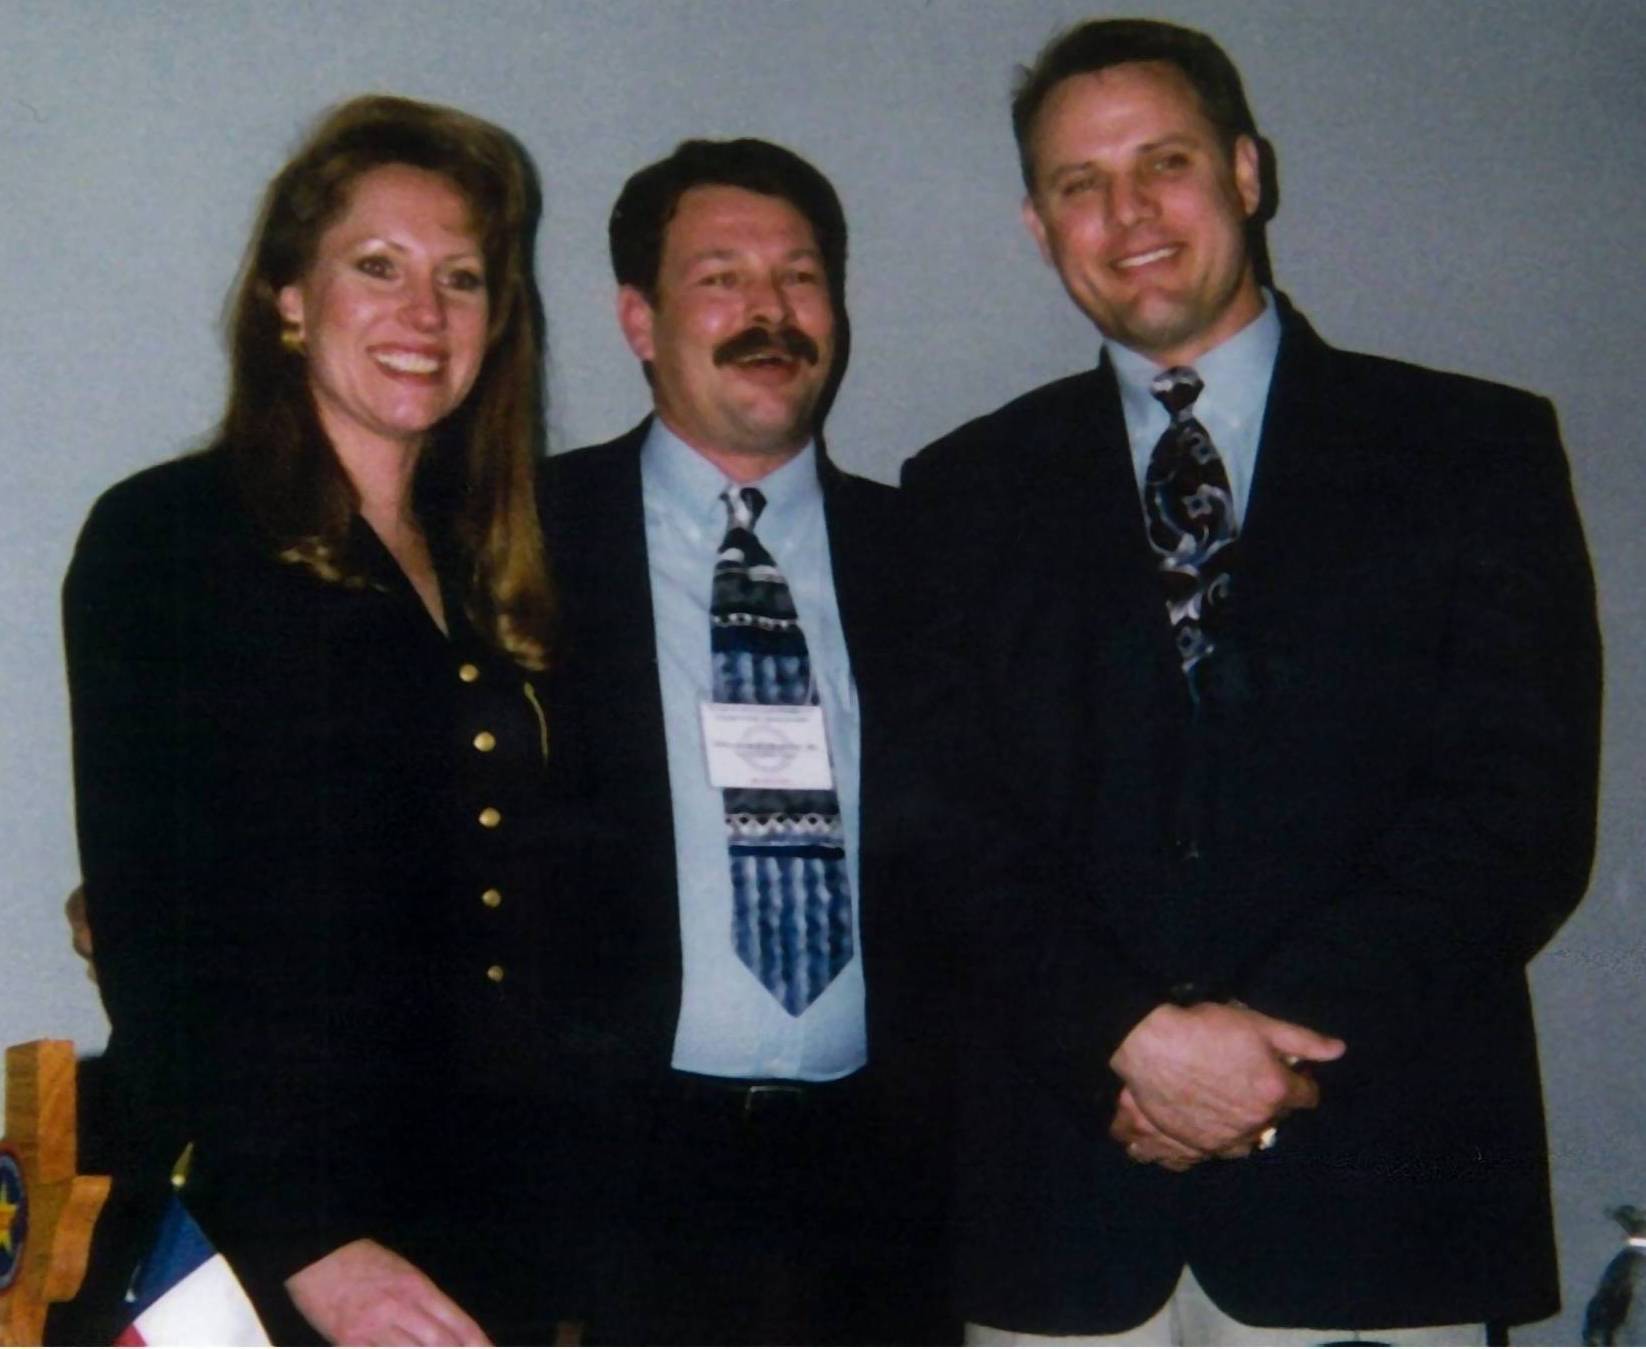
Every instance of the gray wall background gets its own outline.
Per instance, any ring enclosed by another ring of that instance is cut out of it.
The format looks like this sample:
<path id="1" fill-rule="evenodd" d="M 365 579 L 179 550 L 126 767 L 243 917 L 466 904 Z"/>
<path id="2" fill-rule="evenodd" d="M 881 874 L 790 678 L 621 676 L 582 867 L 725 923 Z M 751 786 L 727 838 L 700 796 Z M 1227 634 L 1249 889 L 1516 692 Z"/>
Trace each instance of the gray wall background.
<path id="1" fill-rule="evenodd" d="M 560 448 L 616 434 L 642 412 L 645 389 L 615 327 L 604 250 L 604 217 L 625 176 L 688 134 L 760 134 L 795 146 L 834 178 L 851 217 L 854 360 L 830 432 L 846 465 L 889 480 L 903 457 L 955 423 L 1093 359 L 1096 343 L 1022 233 L 1005 101 L 1011 71 L 1058 26 L 1093 11 L 1075 0 L 604 0 L 370 3 L 0 0 L 0 603 L 8 625 L 0 656 L 6 715 L 0 722 L 0 1041 L 66 1035 L 92 1049 L 106 1033 L 95 991 L 69 950 L 59 904 L 77 874 L 57 593 L 78 526 L 95 495 L 117 478 L 201 441 L 218 413 L 224 371 L 217 319 L 264 184 L 320 108 L 362 90 L 387 90 L 457 104 L 512 128 L 538 160 L 547 193 L 540 259 L 551 326 L 553 443 Z M 1133 1 L 1121 9 L 1172 18 L 1214 31 L 1243 69 L 1254 110 L 1279 152 L 1283 204 L 1270 234 L 1279 280 L 1330 341 L 1538 388 L 1557 400 L 1598 573 L 1608 679 L 1603 815 L 1591 895 L 1535 966 L 1568 1308 L 1559 1318 L 1517 1333 L 1519 1343 L 1575 1343 L 1584 1302 L 1617 1237 L 1602 1207 L 1646 1198 L 1642 889 L 1646 668 L 1641 589 L 1646 440 L 1639 414 L 1642 213 L 1646 208 L 1646 7 L 1632 0 L 1400 0 Z"/>

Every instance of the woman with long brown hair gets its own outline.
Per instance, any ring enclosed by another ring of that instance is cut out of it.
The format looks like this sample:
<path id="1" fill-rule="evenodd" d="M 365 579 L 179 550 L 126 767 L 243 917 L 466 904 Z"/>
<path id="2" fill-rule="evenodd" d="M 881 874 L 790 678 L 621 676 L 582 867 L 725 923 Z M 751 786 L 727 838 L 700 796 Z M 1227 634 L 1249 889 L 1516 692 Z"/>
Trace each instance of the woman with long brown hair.
<path id="1" fill-rule="evenodd" d="M 117 1090 L 129 1108 L 121 1173 L 130 1201 L 111 1226 L 139 1245 L 175 1157 L 191 1147 L 188 1206 L 239 1275 L 272 1334 L 369 1343 L 484 1343 L 484 1335 L 526 1338 L 556 1314 L 554 1216 L 510 1206 L 524 1159 L 564 1155 L 541 1097 L 545 1011 L 538 928 L 550 856 L 547 692 L 553 604 L 532 488 L 542 423 L 541 318 L 530 262 L 539 201 L 529 161 L 500 129 L 456 110 L 376 95 L 334 109 L 270 185 L 232 308 L 230 394 L 221 430 L 207 450 L 139 473 L 100 499 L 80 538 L 64 591 L 80 845 Z"/>

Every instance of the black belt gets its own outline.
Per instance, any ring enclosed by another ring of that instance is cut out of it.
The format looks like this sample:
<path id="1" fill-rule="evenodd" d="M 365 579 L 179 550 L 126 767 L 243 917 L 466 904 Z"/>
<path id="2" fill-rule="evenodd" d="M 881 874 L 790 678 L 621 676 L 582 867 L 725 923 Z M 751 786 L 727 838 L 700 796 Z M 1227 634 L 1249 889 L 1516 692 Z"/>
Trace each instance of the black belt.
<path id="1" fill-rule="evenodd" d="M 671 1071 L 664 1090 L 665 1098 L 687 1109 L 753 1125 L 797 1119 L 850 1106 L 861 1095 L 862 1071 L 829 1081 L 806 1081 L 794 1079 L 740 1079 Z"/>

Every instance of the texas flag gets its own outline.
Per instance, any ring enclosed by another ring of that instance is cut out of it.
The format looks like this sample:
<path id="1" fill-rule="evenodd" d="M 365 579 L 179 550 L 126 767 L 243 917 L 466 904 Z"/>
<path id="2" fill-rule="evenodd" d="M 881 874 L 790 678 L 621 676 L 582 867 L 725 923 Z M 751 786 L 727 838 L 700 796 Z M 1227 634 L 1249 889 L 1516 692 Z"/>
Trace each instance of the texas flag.
<path id="1" fill-rule="evenodd" d="M 208 1345 L 263 1346 L 271 1344 L 251 1302 L 226 1260 L 218 1253 L 176 1194 L 172 1195 L 154 1245 L 138 1271 L 128 1298 L 133 1320 L 115 1341 L 116 1345 L 178 1346 Z"/>

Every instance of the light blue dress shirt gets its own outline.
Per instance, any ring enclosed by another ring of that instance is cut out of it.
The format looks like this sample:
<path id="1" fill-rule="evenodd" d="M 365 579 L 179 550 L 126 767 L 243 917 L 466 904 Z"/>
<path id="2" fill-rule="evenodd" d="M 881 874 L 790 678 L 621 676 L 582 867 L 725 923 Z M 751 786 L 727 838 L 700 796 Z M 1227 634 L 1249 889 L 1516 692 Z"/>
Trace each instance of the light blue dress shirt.
<path id="1" fill-rule="evenodd" d="M 709 612 L 714 564 L 728 521 L 721 493 L 733 485 L 721 471 L 654 419 L 641 453 L 643 502 L 674 825 L 684 983 L 672 1060 L 675 1069 L 716 1076 L 813 1080 L 837 1079 L 863 1066 L 867 1057 L 859 911 L 859 713 L 834 587 L 816 451 L 813 445 L 756 483 L 767 502 L 754 530 L 787 580 L 804 634 L 826 724 L 853 899 L 854 957 L 801 1016 L 791 1017 L 738 957 L 732 943 L 732 897 L 722 792 L 709 782 L 699 708 L 712 698 Z"/>
<path id="2" fill-rule="evenodd" d="M 1272 297 L 1266 292 L 1263 313 L 1217 347 L 1201 355 L 1192 365 L 1205 386 L 1194 404 L 1194 414 L 1208 432 L 1225 465 L 1233 495 L 1237 524 L 1244 521 L 1257 461 L 1264 412 L 1280 339 L 1280 323 Z M 1150 383 L 1163 367 L 1148 357 L 1106 339 L 1104 345 L 1116 373 L 1140 495 L 1150 456 L 1171 418 L 1150 390 Z"/>

